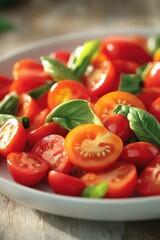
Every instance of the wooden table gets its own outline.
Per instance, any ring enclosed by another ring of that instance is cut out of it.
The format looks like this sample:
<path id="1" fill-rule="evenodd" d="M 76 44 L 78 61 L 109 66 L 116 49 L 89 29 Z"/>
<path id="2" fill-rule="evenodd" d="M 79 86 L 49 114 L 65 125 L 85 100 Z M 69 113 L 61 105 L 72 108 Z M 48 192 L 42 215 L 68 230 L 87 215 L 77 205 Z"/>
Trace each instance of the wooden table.
<path id="1" fill-rule="evenodd" d="M 112 0 L 101 0 L 97 1 L 89 0 L 76 1 L 58 0 L 53 1 L 49 0 L 31 0 L 29 1 L 19 1 L 14 7 L 6 8 L 0 7 L 0 16 L 12 21 L 15 27 L 12 31 L 0 33 L 0 55 L 7 53 L 20 47 L 35 41 L 67 33 L 81 31 L 91 29 L 98 29 L 104 27 L 108 29 L 119 29 L 143 27 L 155 29 L 159 29 L 160 21 L 160 13 L 159 15 L 160 4 L 160 0 L 132 0 L 128 1 Z M 49 239 L 61 240 L 59 239 L 74 240 L 78 239 L 83 240 L 104 240 L 102 239 L 113 240 L 156 240 L 160 239 L 160 220 L 133 222 L 108 222 L 81 220 L 64 217 L 60 217 L 35 210 L 18 203 L 1 194 L 0 197 L 0 239 L 5 240 L 21 240 L 36 239 L 40 240 Z"/>

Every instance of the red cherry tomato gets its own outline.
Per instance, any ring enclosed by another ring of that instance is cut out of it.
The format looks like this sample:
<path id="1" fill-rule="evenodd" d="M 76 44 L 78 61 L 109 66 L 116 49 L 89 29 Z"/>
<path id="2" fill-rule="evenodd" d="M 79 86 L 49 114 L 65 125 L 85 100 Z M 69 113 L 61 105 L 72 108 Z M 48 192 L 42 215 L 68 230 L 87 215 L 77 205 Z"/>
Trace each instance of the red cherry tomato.
<path id="1" fill-rule="evenodd" d="M 129 123 L 128 119 L 124 116 L 120 114 L 115 114 L 107 117 L 103 123 L 104 126 L 111 132 L 119 136 L 122 140 L 124 144 L 132 137 L 134 136 L 134 134 L 129 125 Z"/>
<path id="2" fill-rule="evenodd" d="M 160 88 L 156 87 L 152 88 L 142 88 L 141 92 L 137 94 L 137 97 L 142 101 L 146 108 L 148 110 L 154 100 L 156 100 L 156 98 L 160 97 Z"/>
<path id="3" fill-rule="evenodd" d="M 127 105 L 140 108 L 145 109 L 145 107 L 143 103 L 134 95 L 130 93 L 121 91 L 115 91 L 106 94 L 99 99 L 95 105 L 95 106 L 94 110 L 96 115 L 97 115 L 103 123 L 108 116 L 113 114 L 113 109 L 117 106 L 115 105 L 120 104 Z"/>
<path id="4" fill-rule="evenodd" d="M 105 168 L 113 164 L 117 159 L 122 151 L 123 143 L 121 139 L 116 135 L 111 133 L 104 127 L 99 125 L 93 124 L 82 124 L 72 129 L 67 135 L 65 139 L 65 147 L 69 160 L 76 166 L 85 170 L 97 171 Z"/>
<path id="5" fill-rule="evenodd" d="M 50 56 L 51 57 L 55 59 L 56 59 L 64 64 L 67 64 L 70 57 L 70 52 L 62 50 L 63 51 L 56 51 L 51 53 Z"/>
<path id="6" fill-rule="evenodd" d="M 84 99 L 89 101 L 90 99 L 89 93 L 88 92 L 86 88 L 80 83 L 73 80 L 61 80 L 53 85 L 49 91 L 48 96 L 48 108 L 51 110 L 55 107 L 61 103 L 74 99 Z"/>
<path id="7" fill-rule="evenodd" d="M 10 172 L 14 180 L 19 183 L 23 185 L 30 186 L 32 186 L 41 181 L 44 177 L 48 171 L 49 165 L 49 164 L 40 157 L 33 153 L 21 152 L 11 152 L 7 157 L 7 165 Z"/>
<path id="8" fill-rule="evenodd" d="M 93 94 L 97 96 L 101 96 L 106 93 L 107 93 L 112 90 L 115 84 L 117 76 L 113 65 L 111 61 L 103 61 L 98 62 L 95 62 L 92 70 L 90 71 L 86 71 L 85 76 L 84 74 L 83 80 L 84 84 L 91 94 Z"/>
<path id="9" fill-rule="evenodd" d="M 131 74 L 135 74 L 137 69 L 139 66 L 140 65 L 132 61 L 124 60 L 115 60 L 112 62 L 114 66 L 117 73 L 118 74 L 124 73 L 128 74 L 126 73 Z"/>
<path id="10" fill-rule="evenodd" d="M 152 58 L 139 44 L 129 41 L 126 39 L 125 39 L 107 38 L 102 40 L 102 53 L 104 53 L 107 57 L 109 59 L 112 61 L 113 60 L 127 60 L 135 62 L 140 65 L 142 65 L 151 61 L 152 61 Z"/>
<path id="11" fill-rule="evenodd" d="M 5 95 L 9 93 L 9 90 L 12 83 L 12 80 L 9 78 L 1 74 L 0 75 L 0 100 L 2 100 L 5 96 Z"/>
<path id="12" fill-rule="evenodd" d="M 146 167 L 142 172 L 138 180 L 137 186 L 136 189 L 138 193 L 142 196 L 151 196 L 160 195 L 160 183 L 159 179 L 160 173 L 160 155 L 158 155 L 150 164 L 146 166 Z"/>
<path id="13" fill-rule="evenodd" d="M 157 87 L 159 88 L 160 86 L 160 62 L 153 62 L 149 64 L 146 70 L 144 76 L 143 74 L 144 80 L 144 87 L 148 88 Z"/>
<path id="14" fill-rule="evenodd" d="M 17 119 L 13 118 L 12 118 L 8 120 L 0 127 L 0 154 L 4 156 L 6 156 L 10 153 L 14 151 L 21 151 L 25 147 L 26 141 L 26 132 L 23 126 Z"/>
<path id="15" fill-rule="evenodd" d="M 94 185 L 102 182 L 106 182 L 108 183 L 108 187 L 107 192 L 105 196 L 105 198 L 123 198 L 130 197 L 134 194 L 137 182 L 137 173 L 136 169 L 134 165 L 129 163 L 116 162 L 114 165 L 109 168 L 106 169 L 105 172 L 96 174 L 97 173 L 87 173 L 81 178 L 85 183 L 88 186 Z"/>
<path id="16" fill-rule="evenodd" d="M 53 191 L 58 194 L 70 196 L 80 196 L 83 191 L 84 190 L 86 186 L 84 182 L 80 179 L 61 173 L 54 171 L 50 171 L 48 175 L 48 182 Z"/>
<path id="17" fill-rule="evenodd" d="M 32 149 L 32 151 L 40 156 L 46 161 L 49 163 L 51 171 L 52 170 L 54 170 L 59 172 L 68 173 L 66 174 L 70 173 L 72 166 L 72 164 L 66 154 L 64 147 L 64 139 L 62 136 L 55 134 L 51 134 L 53 135 L 49 135 L 43 138 L 36 143 Z"/>
<path id="18" fill-rule="evenodd" d="M 149 109 L 149 112 L 155 116 L 160 123 L 160 97 L 157 98 L 157 99 L 153 101 Z"/>
<path id="19" fill-rule="evenodd" d="M 135 143 L 126 144 L 128 145 L 124 146 L 123 150 L 120 156 L 120 160 L 127 162 L 133 163 L 137 168 L 143 168 L 147 166 L 159 153 L 159 148 L 152 144 L 148 142 L 133 142 Z"/>
<path id="20" fill-rule="evenodd" d="M 30 130 L 33 130 L 39 128 L 41 126 L 45 123 L 45 120 L 48 114 L 49 114 L 49 110 L 48 108 L 44 108 L 46 109 L 41 110 L 36 114 L 32 123 L 30 127 Z"/>

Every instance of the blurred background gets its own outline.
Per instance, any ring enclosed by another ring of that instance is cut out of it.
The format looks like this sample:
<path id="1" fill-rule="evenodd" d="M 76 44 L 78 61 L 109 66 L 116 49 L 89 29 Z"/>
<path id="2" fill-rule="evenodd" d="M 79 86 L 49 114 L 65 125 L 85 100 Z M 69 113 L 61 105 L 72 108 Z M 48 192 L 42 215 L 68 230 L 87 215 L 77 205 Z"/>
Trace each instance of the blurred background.
<path id="1" fill-rule="evenodd" d="M 0 55 L 4 54 L 30 43 L 47 38 L 74 32 L 81 32 L 85 31 L 101 29 L 104 28 L 110 30 L 139 28 L 160 29 L 160 0 L 29 0 L 25 1 L 19 0 L 0 0 Z"/>

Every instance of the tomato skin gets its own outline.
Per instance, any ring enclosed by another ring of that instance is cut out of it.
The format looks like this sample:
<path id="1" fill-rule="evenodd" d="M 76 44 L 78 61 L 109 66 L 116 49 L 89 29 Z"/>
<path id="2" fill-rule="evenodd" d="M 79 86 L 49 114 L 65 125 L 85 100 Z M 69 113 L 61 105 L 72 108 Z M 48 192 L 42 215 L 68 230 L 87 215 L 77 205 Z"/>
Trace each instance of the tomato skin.
<path id="1" fill-rule="evenodd" d="M 137 181 L 137 171 L 134 165 L 129 163 L 116 162 L 115 164 L 110 167 L 106 169 L 103 173 L 99 173 L 97 174 L 93 172 L 94 173 L 87 173 L 81 178 L 85 183 L 88 187 L 89 186 L 103 182 L 107 182 L 108 183 L 108 187 L 107 192 L 105 196 L 105 198 L 125 198 L 133 196 L 136 187 Z"/>
<path id="2" fill-rule="evenodd" d="M 122 161 L 128 162 L 133 164 L 138 168 L 142 169 L 146 167 L 159 153 L 159 148 L 152 144 L 147 142 L 136 142 L 132 143 L 125 145 L 119 159 Z"/>
<path id="3" fill-rule="evenodd" d="M 153 56 L 153 61 L 158 62 L 160 62 L 160 48 L 156 50 Z"/>
<path id="4" fill-rule="evenodd" d="M 22 152 L 11 152 L 7 157 L 7 166 L 14 180 L 19 183 L 26 186 L 32 186 L 41 181 L 44 177 L 48 171 L 49 165 L 48 163 L 44 161 L 44 160 L 35 154 L 28 152 L 30 153 Z"/>
<path id="5" fill-rule="evenodd" d="M 139 45 L 130 41 L 121 39 L 108 39 L 110 38 L 102 40 L 102 53 L 104 53 L 107 57 L 109 59 L 112 61 L 115 60 L 127 60 L 135 62 L 140 65 L 142 65 L 151 61 L 152 61 L 152 57 Z"/>
<path id="6" fill-rule="evenodd" d="M 25 147 L 26 141 L 26 132 L 23 126 L 17 119 L 13 118 L 12 118 L 8 120 L 0 127 L 0 153 L 1 155 L 6 157 L 8 154 L 14 151 L 21 151 Z"/>
<path id="7" fill-rule="evenodd" d="M 115 69 L 111 61 L 102 61 L 104 62 L 99 61 L 101 62 L 96 62 L 94 63 L 93 70 L 90 72 L 86 72 L 83 78 L 83 80 L 84 84 L 90 93 L 95 95 L 99 97 L 112 90 L 115 84 L 117 76 L 116 73 Z"/>
<path id="8" fill-rule="evenodd" d="M 80 83 L 73 80 L 61 80 L 53 85 L 51 88 L 48 93 L 48 108 L 51 110 L 55 107 L 61 103 L 74 99 L 84 99 L 90 101 L 90 96 L 87 89 Z"/>
<path id="9" fill-rule="evenodd" d="M 152 62 L 147 68 L 143 77 L 144 77 L 144 87 L 149 88 L 156 87 L 160 88 L 160 62 Z"/>
<path id="10" fill-rule="evenodd" d="M 124 144 L 132 137 L 134 136 L 134 134 L 129 125 L 129 123 L 128 119 L 124 116 L 120 114 L 115 114 L 107 117 L 103 123 L 104 126 L 111 132 L 119 136 L 122 140 Z"/>
<path id="11" fill-rule="evenodd" d="M 48 182 L 53 191 L 58 194 L 70 196 L 80 196 L 83 191 L 84 190 L 86 186 L 84 182 L 80 179 L 61 173 L 57 172 L 52 170 L 52 171 L 49 172 L 48 177 Z"/>
<path id="12" fill-rule="evenodd" d="M 137 69 L 139 66 L 140 65 L 132 61 L 124 60 L 115 60 L 113 61 L 112 61 L 118 75 L 123 73 L 130 74 L 135 74 Z"/>
<path id="13" fill-rule="evenodd" d="M 149 109 L 149 112 L 154 115 L 159 122 L 160 122 L 160 97 L 159 97 L 154 101 L 153 101 Z"/>
<path id="14" fill-rule="evenodd" d="M 137 97 L 142 101 L 145 106 L 148 111 L 153 101 L 157 99 L 156 98 L 160 97 L 160 88 L 156 87 L 152 88 L 143 88 L 142 91 L 137 94 Z"/>
<path id="15" fill-rule="evenodd" d="M 51 53 L 50 52 L 50 57 L 54 58 L 55 59 L 56 59 L 64 64 L 67 64 L 71 54 L 70 53 L 70 52 L 62 50 L 60 51 L 55 51 Z"/>
<path id="16" fill-rule="evenodd" d="M 160 155 L 159 155 L 154 159 L 153 159 L 151 163 L 145 167 L 141 174 L 140 175 L 138 179 L 136 190 L 139 195 L 144 196 L 153 196 L 160 195 L 160 183 L 159 179 L 160 167 Z"/>
<path id="17" fill-rule="evenodd" d="M 12 80 L 4 75 L 0 74 L 0 100 L 2 100 L 5 96 L 5 95 L 9 93 L 9 90 L 12 83 Z"/>
<path id="18" fill-rule="evenodd" d="M 108 93 L 103 96 L 96 102 L 94 110 L 96 115 L 99 117 L 102 122 L 104 122 L 107 117 L 113 114 L 113 110 L 116 106 L 118 104 L 129 105 L 133 107 L 137 107 L 140 108 L 145 109 L 145 107 L 143 103 L 134 95 L 130 93 L 121 91 L 115 91 Z"/>
<path id="19" fill-rule="evenodd" d="M 72 164 L 66 154 L 64 147 L 64 138 L 61 136 L 57 134 L 51 134 L 41 139 L 33 146 L 32 151 L 32 152 L 37 154 L 43 158 L 44 160 L 48 162 L 50 166 L 50 170 L 54 170 L 59 172 L 66 173 L 66 174 L 70 173 L 72 168 Z"/>
<path id="20" fill-rule="evenodd" d="M 65 147 L 69 160 L 76 166 L 85 170 L 98 171 L 103 169 L 113 164 L 118 158 L 121 152 L 122 152 L 123 144 L 122 140 L 116 135 L 111 133 L 104 127 L 99 125 L 93 124 L 83 124 L 76 127 L 70 131 L 67 135 L 65 139 Z"/>

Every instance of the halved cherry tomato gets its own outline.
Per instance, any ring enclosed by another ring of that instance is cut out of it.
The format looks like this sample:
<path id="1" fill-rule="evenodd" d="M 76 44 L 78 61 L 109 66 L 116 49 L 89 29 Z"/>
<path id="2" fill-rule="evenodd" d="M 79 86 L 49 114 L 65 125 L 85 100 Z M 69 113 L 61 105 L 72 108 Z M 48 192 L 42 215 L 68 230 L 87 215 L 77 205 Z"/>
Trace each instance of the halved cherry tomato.
<path id="1" fill-rule="evenodd" d="M 141 92 L 138 93 L 137 96 L 143 103 L 145 106 L 147 110 L 148 110 L 154 100 L 156 100 L 156 98 L 160 97 L 160 88 L 156 87 L 152 88 L 142 88 Z"/>
<path id="2" fill-rule="evenodd" d="M 134 136 L 134 134 L 129 125 L 129 123 L 128 119 L 124 116 L 120 114 L 115 114 L 107 117 L 103 123 L 104 126 L 111 132 L 119 136 L 122 140 L 124 144 L 132 137 Z"/>
<path id="3" fill-rule="evenodd" d="M 138 44 L 130 41 L 126 39 L 118 39 L 114 38 L 110 39 L 111 38 L 107 38 L 102 40 L 102 53 L 104 53 L 107 57 L 109 59 L 112 61 L 113 60 L 127 60 L 135 62 L 141 65 L 142 65 L 151 61 L 152 61 L 152 57 L 147 53 L 147 51 Z"/>
<path id="4" fill-rule="evenodd" d="M 21 95 L 20 98 L 18 105 L 18 107 L 16 112 L 16 116 L 26 116 L 30 119 L 30 123 L 32 123 L 37 113 L 38 115 L 39 110 L 40 110 L 38 105 L 36 101 L 29 95 L 24 93 L 24 94 Z"/>
<path id="5" fill-rule="evenodd" d="M 91 71 L 86 71 L 85 75 L 83 76 L 83 80 L 84 84 L 91 94 L 93 94 L 99 97 L 112 90 L 115 84 L 117 76 L 115 70 L 115 69 L 111 61 L 103 61 L 98 62 L 95 62 L 93 67 Z"/>
<path id="6" fill-rule="evenodd" d="M 40 157 L 33 153 L 29 152 L 11 152 L 7 157 L 7 165 L 10 172 L 12 176 L 15 181 L 26 186 L 32 186 L 41 181 L 45 176 L 48 171 L 49 165 L 49 164 Z"/>
<path id="7" fill-rule="evenodd" d="M 6 94 L 10 93 L 9 92 L 10 87 L 12 83 L 12 80 L 9 78 L 1 74 L 0 75 L 0 100 L 2 100 Z"/>
<path id="8" fill-rule="evenodd" d="M 159 153 L 159 148 L 152 144 L 148 142 L 136 142 L 128 144 L 122 148 L 124 149 L 123 150 L 121 154 L 119 159 L 122 161 L 129 162 L 133 164 L 138 168 L 142 168 L 141 169 L 147 166 Z"/>
<path id="9" fill-rule="evenodd" d="M 69 160 L 76 166 L 85 170 L 97 171 L 105 168 L 113 164 L 117 159 L 122 152 L 123 144 L 122 140 L 116 135 L 111 133 L 104 127 L 99 125 L 93 124 L 82 124 L 72 129 L 67 135 L 65 139 L 65 147 Z"/>
<path id="10" fill-rule="evenodd" d="M 40 156 L 46 161 L 49 163 L 51 171 L 52 170 L 56 170 L 54 171 L 62 172 L 67 174 L 70 173 L 72 167 L 72 163 L 70 162 L 68 157 L 66 154 L 64 147 L 64 139 L 62 136 L 55 134 L 51 134 L 53 135 L 49 135 L 43 138 L 36 143 L 32 149 L 32 151 Z"/>
<path id="11" fill-rule="evenodd" d="M 158 155 L 150 164 L 146 166 L 139 177 L 136 189 L 138 193 L 142 196 L 151 196 L 160 195 L 160 182 L 159 178 L 160 174 L 160 155 Z"/>
<path id="12" fill-rule="evenodd" d="M 61 173 L 57 172 L 52 170 L 52 171 L 49 172 L 48 177 L 48 182 L 53 191 L 58 194 L 70 196 L 80 196 L 83 191 L 84 190 L 86 186 L 84 182 L 80 179 Z"/>
<path id="13" fill-rule="evenodd" d="M 160 97 L 157 98 L 157 99 L 153 101 L 149 109 L 149 112 L 155 116 L 160 123 Z"/>
<path id="14" fill-rule="evenodd" d="M 95 110 L 94 108 L 95 113 L 100 119 L 103 123 L 108 116 L 113 114 L 112 112 L 114 108 L 115 108 L 117 104 L 121 104 L 135 107 L 145 109 L 145 107 L 143 103 L 134 95 L 130 93 L 121 91 L 115 91 L 106 94 L 99 99 L 95 105 Z"/>
<path id="15" fill-rule="evenodd" d="M 144 80 L 144 87 L 150 88 L 153 87 L 160 87 L 160 62 L 153 62 L 149 64 L 143 76 Z"/>
<path id="16" fill-rule="evenodd" d="M 137 181 L 137 173 L 136 169 L 134 165 L 129 163 L 116 162 L 114 165 L 105 170 L 105 172 L 101 173 L 87 173 L 81 178 L 87 186 L 89 186 L 103 182 L 107 182 L 108 183 L 108 187 L 107 192 L 105 196 L 105 198 L 124 198 L 133 196 L 136 187 Z"/>
<path id="17" fill-rule="evenodd" d="M 71 54 L 69 53 L 71 52 L 62 50 L 60 51 L 55 51 L 50 54 L 50 57 L 54 58 L 55 59 L 56 59 L 64 64 L 67 64 Z"/>
<path id="18" fill-rule="evenodd" d="M 8 120 L 0 127 L 0 154 L 4 156 L 6 156 L 10 153 L 14 151 L 21 151 L 25 147 L 26 141 L 26 132 L 23 126 L 17 119 L 13 118 L 12 118 Z"/>

